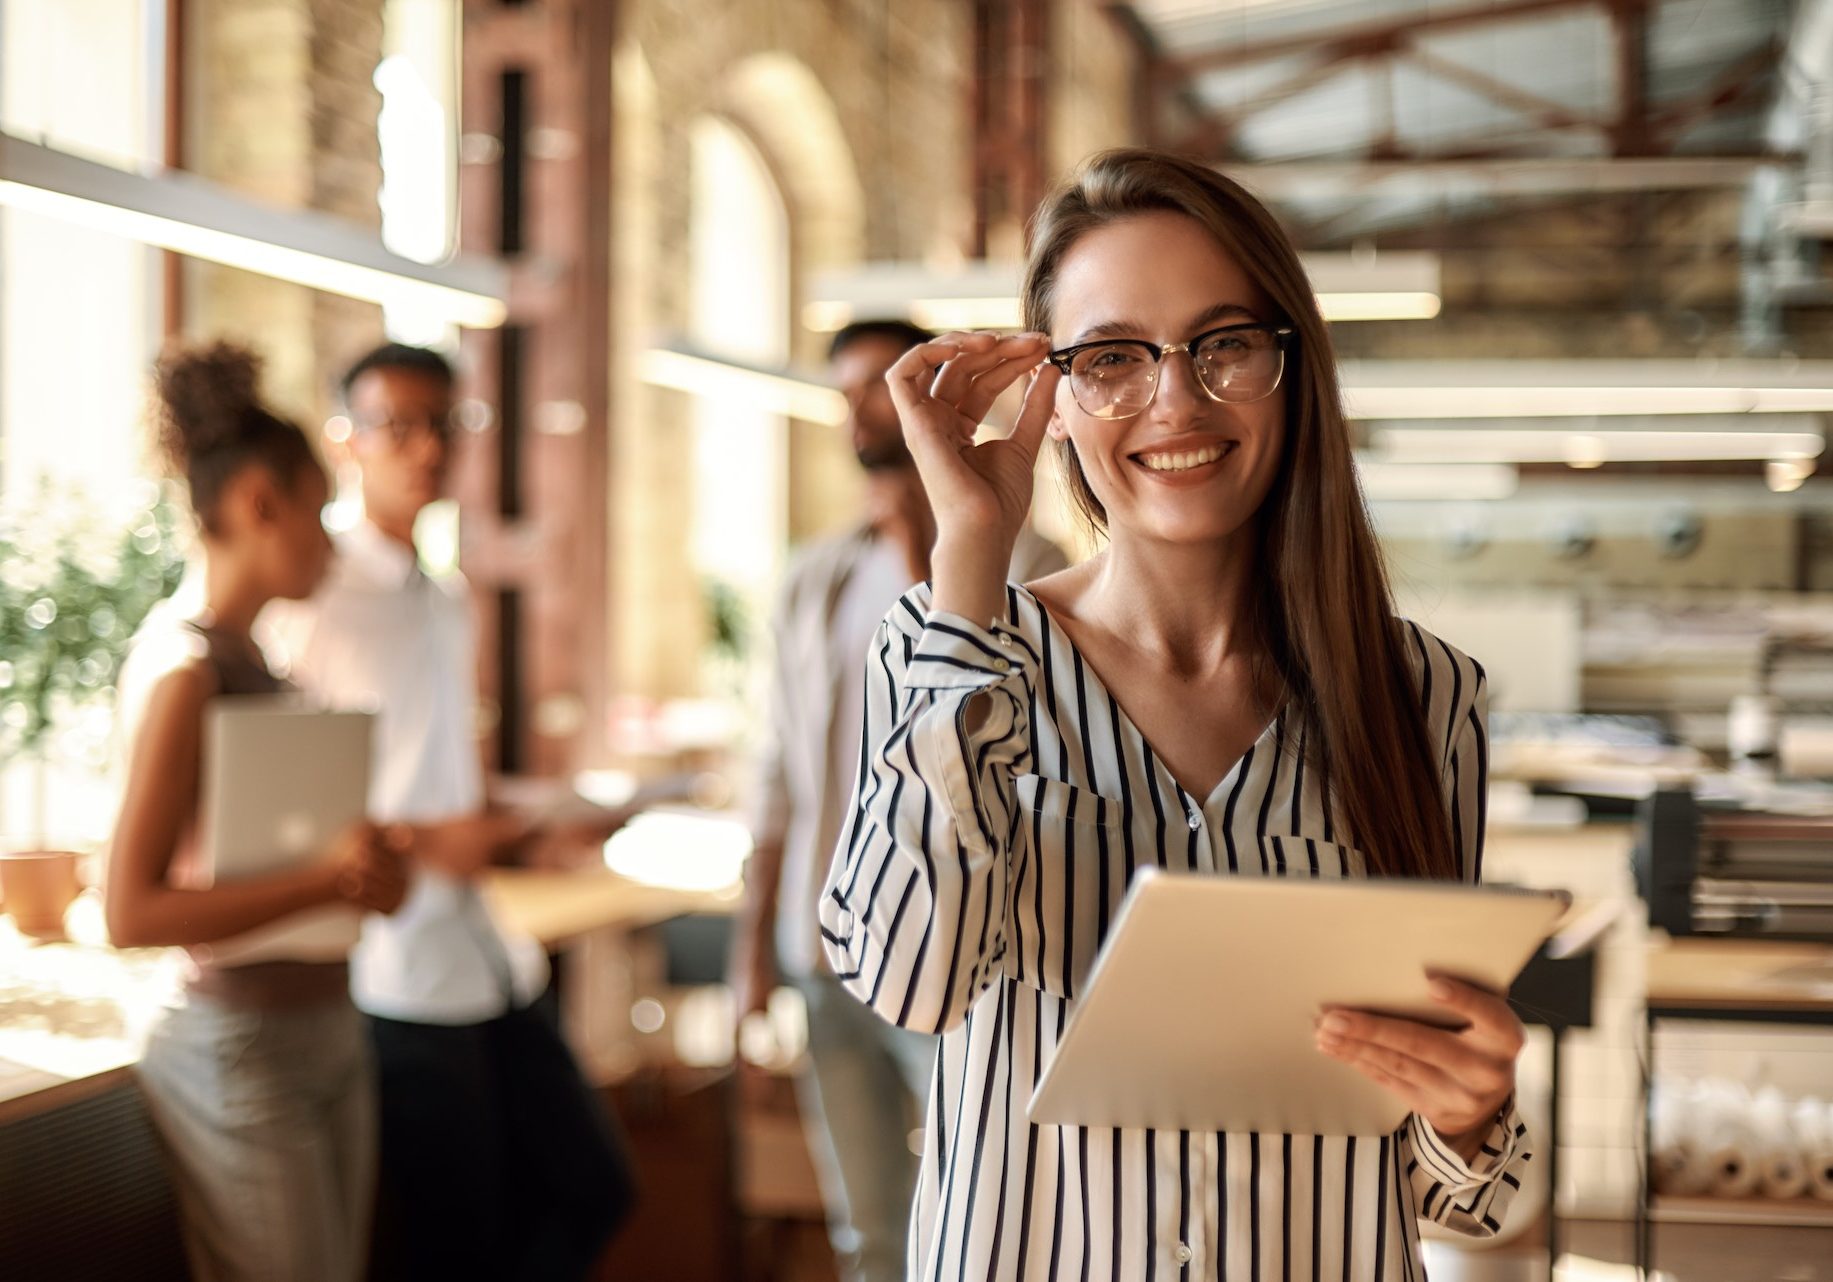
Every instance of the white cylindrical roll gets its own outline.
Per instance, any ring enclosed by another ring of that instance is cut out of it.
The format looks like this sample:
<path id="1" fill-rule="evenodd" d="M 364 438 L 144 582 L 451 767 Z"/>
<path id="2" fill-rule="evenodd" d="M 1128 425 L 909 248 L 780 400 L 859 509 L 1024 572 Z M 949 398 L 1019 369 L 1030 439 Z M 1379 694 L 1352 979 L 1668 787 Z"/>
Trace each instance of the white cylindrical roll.
<path id="1" fill-rule="evenodd" d="M 1807 1160 L 1810 1192 L 1817 1198 L 1833 1202 L 1833 1106 L 1814 1100 L 1803 1100 L 1797 1110 L 1804 1133 L 1804 1150 Z"/>
<path id="2" fill-rule="evenodd" d="M 1748 1131 L 1741 1128 L 1738 1132 L 1728 1136 L 1720 1143 L 1707 1150 L 1706 1159 L 1711 1171 L 1711 1192 L 1717 1196 L 1732 1198 L 1750 1197 L 1757 1191 L 1761 1174 L 1758 1145 Z"/>
<path id="3" fill-rule="evenodd" d="M 1795 1107 L 1777 1089 L 1770 1087 L 1758 1092 L 1752 1101 L 1751 1118 L 1757 1141 L 1757 1190 L 1766 1197 L 1782 1199 L 1803 1197 L 1807 1192 L 1809 1183 L 1806 1155 L 1794 1125 Z"/>
<path id="4" fill-rule="evenodd" d="M 1759 1176 L 1759 1143 L 1752 1121 L 1752 1100 L 1743 1088 L 1731 1083 L 1713 1081 L 1700 1084 L 1697 1141 L 1708 1172 L 1708 1192 L 1721 1197 L 1748 1197 L 1756 1192 Z"/>
<path id="5" fill-rule="evenodd" d="M 1672 1195 L 1694 1195 L 1706 1192 L 1711 1181 L 1711 1171 L 1697 1136 L 1702 1117 L 1711 1107 L 1709 1100 L 1702 1096 L 1697 1084 L 1674 1079 L 1658 1079 L 1651 1087 L 1650 1177 L 1656 1192 Z"/>

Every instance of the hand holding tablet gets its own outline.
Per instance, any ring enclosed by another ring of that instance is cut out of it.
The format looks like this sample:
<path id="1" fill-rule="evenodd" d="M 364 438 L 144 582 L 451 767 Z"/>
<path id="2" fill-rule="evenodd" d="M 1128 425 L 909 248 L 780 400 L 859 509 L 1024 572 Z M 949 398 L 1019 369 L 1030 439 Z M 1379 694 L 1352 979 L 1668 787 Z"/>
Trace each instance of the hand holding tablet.
<path id="1" fill-rule="evenodd" d="M 1332 1135 L 1389 1135 L 1417 1111 L 1448 1139 L 1481 1125 L 1500 1105 L 1498 1067 L 1512 1060 L 1520 1028 L 1500 997 L 1566 910 L 1563 894 L 1408 881 L 1320 881 L 1184 875 L 1147 870 L 1134 882 L 1028 1107 L 1033 1122 L 1071 1125 Z M 1333 1055 L 1320 1054 L 1319 1031 L 1332 1014 L 1343 1020 Z M 1448 1001 L 1434 997 L 1433 984 L 1456 976 Z"/>
<path id="2" fill-rule="evenodd" d="M 1399 1098 L 1437 1132 L 1469 1159 L 1513 1091 L 1513 1064 L 1524 1043 L 1524 1027 L 1505 999 L 1472 984 L 1442 976 L 1433 976 L 1428 991 L 1450 1014 L 1463 1020 L 1461 1028 L 1439 1028 L 1419 1021 L 1339 1008 L 1329 1009 L 1317 1018 L 1318 1051 L 1352 1067 Z"/>

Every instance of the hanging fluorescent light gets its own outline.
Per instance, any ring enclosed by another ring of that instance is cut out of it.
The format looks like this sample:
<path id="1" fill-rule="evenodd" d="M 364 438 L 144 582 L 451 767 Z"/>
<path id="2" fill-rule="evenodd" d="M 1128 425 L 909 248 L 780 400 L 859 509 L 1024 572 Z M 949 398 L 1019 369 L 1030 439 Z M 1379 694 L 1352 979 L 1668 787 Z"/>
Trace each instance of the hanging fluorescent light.
<path id="1" fill-rule="evenodd" d="M 437 310 L 453 323 L 476 328 L 496 327 L 506 319 L 507 272 L 500 264 L 472 257 L 435 265 L 421 264 L 386 251 L 374 230 L 317 211 L 272 209 L 181 172 L 147 176 L 111 168 L 0 133 L 0 205 L 231 267 L 370 302 Z"/>
<path id="2" fill-rule="evenodd" d="M 1329 322 L 1431 319 L 1439 315 L 1442 306 L 1439 294 L 1421 291 L 1397 292 L 1318 293 L 1317 298 L 1324 319 Z"/>
<path id="3" fill-rule="evenodd" d="M 1021 330 L 1024 324 L 1022 304 L 1016 296 L 986 298 L 919 298 L 911 300 L 908 307 L 908 315 L 915 324 L 939 333 L 955 330 Z"/>
<path id="4" fill-rule="evenodd" d="M 1341 376 L 1347 411 L 1352 419 L 1377 420 L 1801 414 L 1833 412 L 1833 362 L 1765 361 L 1704 362 L 1681 360 L 1615 361 L 1389 361 L 1343 362 Z"/>
<path id="5" fill-rule="evenodd" d="M 1816 469 L 1816 462 L 1811 459 L 1772 459 L 1765 464 L 1765 479 L 1769 490 L 1778 493 L 1788 493 L 1799 489 L 1805 481 Z"/>
<path id="6" fill-rule="evenodd" d="M 1021 303 L 1016 296 L 980 298 L 914 298 L 902 306 L 886 306 L 862 311 L 850 303 L 830 300 L 809 302 L 803 309 L 803 324 L 813 332 L 834 333 L 855 319 L 902 314 L 921 327 L 937 332 L 960 330 L 1019 330 L 1025 325 Z M 1437 294 L 1424 292 L 1318 293 L 1317 297 L 1324 319 L 1328 322 L 1427 319 L 1438 316 L 1442 302 Z"/>
<path id="7" fill-rule="evenodd" d="M 1016 330 L 1024 324 L 1019 294 L 1020 266 L 982 261 L 944 270 L 897 262 L 868 264 L 850 271 L 817 274 L 802 313 L 803 325 L 816 332 L 832 332 L 855 320 L 902 316 L 931 330 L 988 329 Z M 1327 322 L 1428 319 L 1440 314 L 1440 263 L 1436 254 L 1410 251 L 1390 254 L 1304 254 L 1304 266 Z"/>
<path id="8" fill-rule="evenodd" d="M 838 426 L 846 421 L 848 409 L 845 397 L 836 389 L 786 371 L 763 369 L 678 346 L 650 348 L 641 355 L 638 374 L 645 383 L 708 398 L 736 402 L 750 407 L 829 426 Z"/>
<path id="9" fill-rule="evenodd" d="M 1517 491 L 1519 479 L 1516 467 L 1494 463 L 1422 463 L 1398 462 L 1359 454 L 1356 463 L 1364 495 L 1372 502 L 1401 501 L 1492 500 L 1510 498 Z"/>
<path id="10" fill-rule="evenodd" d="M 1635 415 L 1708 415 L 1819 412 L 1833 411 L 1833 386 L 1817 389 L 1742 387 L 1614 387 L 1498 386 L 1490 387 L 1345 387 L 1346 407 L 1352 419 L 1428 419 L 1592 417 Z"/>
<path id="11" fill-rule="evenodd" d="M 1599 467 L 1606 463 L 1765 460 L 1812 460 L 1824 451 L 1823 437 L 1812 432 L 1693 430 L 1570 430 L 1549 428 L 1481 428 L 1465 430 L 1389 428 L 1376 432 L 1373 443 L 1375 457 L 1392 462 L 1473 463 L 1562 463 L 1581 468 Z"/>

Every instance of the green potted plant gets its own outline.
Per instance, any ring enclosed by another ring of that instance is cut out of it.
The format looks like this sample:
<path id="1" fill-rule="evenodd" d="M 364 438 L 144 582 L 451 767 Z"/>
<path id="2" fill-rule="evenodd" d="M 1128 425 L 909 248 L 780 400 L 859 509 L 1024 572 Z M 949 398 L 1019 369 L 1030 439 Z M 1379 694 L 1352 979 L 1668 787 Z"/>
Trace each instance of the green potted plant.
<path id="1" fill-rule="evenodd" d="M 78 891 L 77 852 L 53 848 L 47 828 L 52 763 L 80 719 L 106 721 L 128 643 L 151 607 L 175 588 L 184 567 L 176 510 L 152 487 L 125 525 L 104 521 L 78 499 L 61 501 L 46 487 L 28 508 L 0 514 L 0 772 L 22 767 L 29 772 L 27 816 L 0 829 L 12 837 L 0 851 L 0 902 L 22 932 L 59 935 L 63 910 Z M 106 735 L 90 734 L 92 755 Z"/>

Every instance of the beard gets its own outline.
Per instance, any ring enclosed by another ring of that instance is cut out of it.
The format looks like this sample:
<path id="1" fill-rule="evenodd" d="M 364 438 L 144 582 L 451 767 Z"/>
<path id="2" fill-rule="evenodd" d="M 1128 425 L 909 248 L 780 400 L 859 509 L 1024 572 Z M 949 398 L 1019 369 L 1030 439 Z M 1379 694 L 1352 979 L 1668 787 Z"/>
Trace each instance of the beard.
<path id="1" fill-rule="evenodd" d="M 856 445 L 855 452 L 860 466 L 869 473 L 896 470 L 913 466 L 913 459 L 901 435 Z"/>

